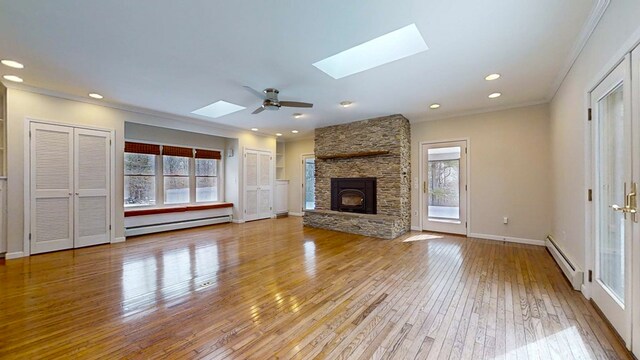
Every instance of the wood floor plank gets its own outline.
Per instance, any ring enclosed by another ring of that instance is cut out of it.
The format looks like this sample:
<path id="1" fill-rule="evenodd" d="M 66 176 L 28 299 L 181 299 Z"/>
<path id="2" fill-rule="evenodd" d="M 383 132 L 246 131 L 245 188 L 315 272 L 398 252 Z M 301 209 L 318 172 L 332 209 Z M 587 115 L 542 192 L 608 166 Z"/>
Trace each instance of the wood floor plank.
<path id="1" fill-rule="evenodd" d="M 299 218 L 292 217 L 239 224 L 227 224 L 142 236 L 123 243 L 71 250 L 0 262 L 0 358 L 164 359 L 169 358 L 210 359 L 309 359 L 316 358 L 339 359 L 552 359 L 629 358 L 625 350 L 592 305 L 571 288 L 549 254 L 541 247 L 453 236 L 412 232 L 392 241 L 303 227 Z"/>

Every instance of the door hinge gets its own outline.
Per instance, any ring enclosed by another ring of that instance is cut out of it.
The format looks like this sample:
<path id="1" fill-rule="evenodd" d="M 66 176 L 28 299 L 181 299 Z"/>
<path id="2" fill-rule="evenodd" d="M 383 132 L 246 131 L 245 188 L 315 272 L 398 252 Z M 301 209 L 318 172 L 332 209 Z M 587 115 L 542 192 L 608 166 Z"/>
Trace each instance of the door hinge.
<path id="1" fill-rule="evenodd" d="M 465 228 L 469 227 L 468 226 L 468 222 L 465 222 Z"/>
<path id="2" fill-rule="evenodd" d="M 467 148 L 465 146 L 465 154 L 469 153 L 468 152 Z"/>
<path id="3" fill-rule="evenodd" d="M 110 138 L 109 143 L 111 145 L 112 145 L 112 141 Z"/>
<path id="4" fill-rule="evenodd" d="M 113 229 L 112 228 L 111 224 L 110 226 L 109 224 L 109 230 Z"/>
<path id="5" fill-rule="evenodd" d="M 270 210 L 272 210 L 272 207 L 270 207 Z"/>
<path id="6" fill-rule="evenodd" d="M 245 215 L 247 211 L 246 212 L 246 208 L 244 211 Z"/>
<path id="7" fill-rule="evenodd" d="M 588 121 L 592 121 L 592 108 L 588 108 Z"/>
<path id="8" fill-rule="evenodd" d="M 588 200 L 589 202 L 593 201 L 593 193 L 592 189 L 588 189 Z"/>
<path id="9" fill-rule="evenodd" d="M 592 282 L 593 278 L 593 275 L 592 270 L 589 270 L 588 273 L 588 282 Z"/>
<path id="10" fill-rule="evenodd" d="M 29 240 L 33 239 L 32 238 L 32 234 L 30 232 L 28 236 Z"/>
<path id="11" fill-rule="evenodd" d="M 468 187 L 466 184 L 465 186 L 465 191 L 469 190 L 468 189 Z"/>

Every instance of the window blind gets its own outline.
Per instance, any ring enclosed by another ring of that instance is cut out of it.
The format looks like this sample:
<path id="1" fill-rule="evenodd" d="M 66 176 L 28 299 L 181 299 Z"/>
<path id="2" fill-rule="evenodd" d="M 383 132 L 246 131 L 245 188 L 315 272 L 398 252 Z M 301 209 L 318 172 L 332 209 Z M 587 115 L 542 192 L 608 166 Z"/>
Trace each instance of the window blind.
<path id="1" fill-rule="evenodd" d="M 132 153 L 146 154 L 153 155 L 160 155 L 160 146 L 158 145 L 149 144 L 132 142 L 125 142 L 125 152 Z"/>
<path id="2" fill-rule="evenodd" d="M 196 149 L 195 157 L 197 158 L 204 159 L 213 159 L 220 160 L 221 158 L 221 152 L 219 151 Z"/>
<path id="3" fill-rule="evenodd" d="M 162 149 L 162 154 L 165 155 L 171 156 L 188 157 L 193 157 L 193 150 L 192 148 L 188 148 L 171 146 L 163 146 Z"/>

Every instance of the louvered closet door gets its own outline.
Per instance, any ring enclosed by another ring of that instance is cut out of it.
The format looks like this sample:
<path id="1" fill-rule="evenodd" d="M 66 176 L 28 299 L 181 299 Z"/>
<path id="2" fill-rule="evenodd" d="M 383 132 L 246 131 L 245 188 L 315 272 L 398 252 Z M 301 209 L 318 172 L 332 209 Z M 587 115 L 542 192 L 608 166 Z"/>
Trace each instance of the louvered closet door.
<path id="1" fill-rule="evenodd" d="M 259 162 L 258 171 L 259 175 L 258 180 L 259 180 L 258 199 L 258 210 L 259 218 L 270 218 L 272 213 L 272 179 L 271 162 L 272 157 L 270 153 L 266 152 L 260 152 L 258 155 Z"/>
<path id="2" fill-rule="evenodd" d="M 110 132 L 89 130 L 76 128 L 74 137 L 75 179 L 75 225 L 74 232 L 75 236 L 74 247 L 83 247 L 110 242 L 110 200 L 109 196 L 110 182 Z"/>
<path id="3" fill-rule="evenodd" d="M 31 123 L 30 128 L 30 195 L 30 210 L 31 254 L 73 248 L 73 128 L 68 127 Z"/>
<path id="4" fill-rule="evenodd" d="M 259 191 L 258 189 L 259 185 L 258 152 L 254 151 L 246 150 L 245 153 L 244 169 L 245 183 L 245 221 L 255 220 L 259 218 L 258 213 L 258 195 Z"/>

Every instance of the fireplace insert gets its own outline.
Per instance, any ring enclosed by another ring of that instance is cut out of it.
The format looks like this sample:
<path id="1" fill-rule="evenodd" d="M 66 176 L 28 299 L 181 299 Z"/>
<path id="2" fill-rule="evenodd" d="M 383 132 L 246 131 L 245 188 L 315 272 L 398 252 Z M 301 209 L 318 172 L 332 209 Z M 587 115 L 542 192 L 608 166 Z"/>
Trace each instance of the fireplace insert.
<path id="1" fill-rule="evenodd" d="M 331 178 L 331 210 L 337 211 L 350 212 L 369 214 L 377 214 L 376 203 L 376 178 Z"/>

